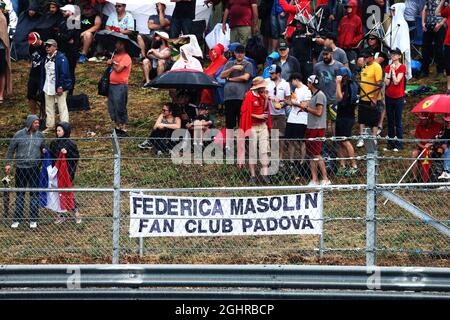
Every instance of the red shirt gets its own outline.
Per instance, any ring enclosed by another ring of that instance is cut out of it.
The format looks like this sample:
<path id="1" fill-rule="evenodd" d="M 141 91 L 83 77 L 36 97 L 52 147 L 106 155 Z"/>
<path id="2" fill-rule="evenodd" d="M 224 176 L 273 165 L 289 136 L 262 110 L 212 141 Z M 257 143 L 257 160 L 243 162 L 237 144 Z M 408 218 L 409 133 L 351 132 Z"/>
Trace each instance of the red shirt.
<path id="1" fill-rule="evenodd" d="M 257 115 L 263 115 L 264 113 L 264 106 L 265 100 L 264 98 L 260 96 L 256 96 L 252 91 L 253 94 L 247 96 L 247 98 L 249 98 L 252 108 L 252 109 L 251 113 Z M 259 125 L 265 123 L 265 120 L 257 119 L 253 117 L 252 118 L 252 125 Z"/>
<path id="2" fill-rule="evenodd" d="M 450 15 L 450 6 L 446 7 L 441 11 L 442 18 L 443 17 L 449 19 Z M 447 46 L 450 46 L 450 28 L 447 28 L 444 44 Z"/>
<path id="3" fill-rule="evenodd" d="M 405 96 L 405 88 L 404 84 L 406 71 L 406 65 L 402 64 L 394 71 L 397 77 L 399 73 L 403 73 L 403 76 L 399 84 L 397 85 L 394 84 L 392 78 L 390 84 L 386 88 L 386 96 L 393 99 L 401 98 Z M 388 75 L 390 71 L 390 65 L 387 65 L 385 69 L 385 74 Z"/>
<path id="4" fill-rule="evenodd" d="M 253 15 L 252 10 L 252 4 L 257 5 L 257 0 L 229 0 L 227 7 L 229 11 L 228 15 L 229 19 L 230 28 L 241 26 L 252 26 L 252 19 Z"/>
<path id="5" fill-rule="evenodd" d="M 416 127 L 415 137 L 418 139 L 425 139 L 423 140 L 430 139 L 436 139 L 436 137 L 440 132 L 442 129 L 443 125 L 439 122 L 433 121 L 431 125 L 427 128 L 419 124 Z"/>
<path id="6" fill-rule="evenodd" d="M 121 65 L 125 66 L 125 68 L 119 73 L 114 70 L 111 72 L 110 79 L 110 83 L 113 84 L 128 84 L 129 77 L 131 71 L 132 61 L 130 57 L 127 53 L 121 53 L 123 54 L 118 54 L 114 55 L 113 60 L 114 61 Z"/>

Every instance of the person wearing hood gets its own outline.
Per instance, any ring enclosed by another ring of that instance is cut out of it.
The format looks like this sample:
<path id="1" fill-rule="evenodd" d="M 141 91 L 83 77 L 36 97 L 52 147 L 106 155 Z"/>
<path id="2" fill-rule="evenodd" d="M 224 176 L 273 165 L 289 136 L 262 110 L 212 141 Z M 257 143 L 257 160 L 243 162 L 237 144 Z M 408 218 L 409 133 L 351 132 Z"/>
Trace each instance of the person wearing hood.
<path id="1" fill-rule="evenodd" d="M 390 7 L 390 11 L 392 16 L 392 21 L 390 26 L 386 34 L 385 43 L 391 48 L 397 48 L 401 51 L 404 56 L 404 63 L 407 69 L 405 79 L 408 80 L 412 78 L 411 61 L 411 53 L 410 46 L 409 29 L 408 25 L 404 17 L 405 5 L 404 3 L 396 3 Z"/>
<path id="2" fill-rule="evenodd" d="M 387 47 L 382 45 L 383 44 L 379 34 L 375 31 L 371 31 L 365 38 L 365 41 L 361 42 L 358 49 L 362 50 L 370 47 L 375 53 L 375 61 L 384 69 L 388 65 L 389 61 L 388 56 L 389 58 L 389 52 Z M 364 63 L 364 59 L 360 56 L 358 59 L 357 66 L 362 66 Z"/>
<path id="3" fill-rule="evenodd" d="M 429 76 L 429 66 L 433 57 L 436 67 L 436 73 L 439 75 L 443 75 L 444 69 L 444 63 L 443 46 L 446 32 L 447 18 L 437 16 L 435 12 L 441 0 L 427 0 L 421 13 L 422 19 L 422 27 L 424 32 L 423 37 L 422 68 L 421 72 L 423 76 Z M 450 2 L 446 1 L 447 6 Z"/>
<path id="4" fill-rule="evenodd" d="M 447 28 L 446 34 L 444 42 L 444 55 L 447 59 L 445 59 L 445 68 L 447 76 L 447 94 L 450 94 L 450 59 L 448 59 L 448 57 L 450 57 L 450 28 Z M 441 16 L 445 18 L 450 18 L 450 6 L 445 6 L 445 1 L 441 0 L 440 4 L 436 10 L 436 14 L 437 16 Z"/>
<path id="5" fill-rule="evenodd" d="M 38 116 L 34 115 L 28 115 L 26 122 L 26 127 L 16 133 L 12 139 L 7 152 L 5 167 L 6 175 L 11 174 L 11 166 L 14 159 L 16 163 L 15 182 L 16 188 L 37 188 L 39 184 L 40 165 L 42 153 L 45 147 L 43 134 L 39 130 L 40 124 Z M 30 192 L 30 206 L 29 210 L 30 222 L 30 228 L 35 229 L 37 226 L 39 199 L 39 194 L 36 192 Z M 25 192 L 17 192 L 16 199 L 16 207 L 13 221 L 11 228 L 16 229 L 23 220 L 24 200 Z"/>
<path id="6" fill-rule="evenodd" d="M 220 76 L 222 79 L 226 79 L 224 90 L 225 118 L 227 129 L 234 129 L 239 119 L 241 111 L 241 106 L 250 83 L 253 70 L 252 64 L 245 59 L 245 47 L 241 45 L 236 48 L 235 53 L 236 59 L 229 61 L 224 65 L 223 70 Z"/>
<path id="7" fill-rule="evenodd" d="M 198 71 L 203 72 L 203 68 L 199 60 L 193 56 L 193 48 L 189 43 L 180 47 L 180 54 L 179 58 L 173 65 L 171 69 L 171 70 L 184 69 L 189 69 Z"/>
<path id="8" fill-rule="evenodd" d="M 227 62 L 227 59 L 223 55 L 224 50 L 224 46 L 220 43 L 215 46 L 209 51 L 209 56 L 212 63 L 203 71 L 208 75 L 214 78 L 218 77 L 218 73 Z M 213 94 L 213 90 L 209 89 L 205 89 L 201 91 L 200 104 L 203 104 L 211 106 L 216 105 Z"/>
<path id="9" fill-rule="evenodd" d="M 310 12 L 310 2 L 305 0 L 298 1 L 295 5 L 290 4 L 285 0 L 279 0 L 279 4 L 283 10 L 284 12 L 289 14 L 287 21 L 288 25 L 288 27 L 286 30 L 286 34 L 285 38 L 290 39 L 295 29 L 293 28 L 291 24 L 294 19 L 300 15 L 302 15 L 307 19 L 308 19 L 308 15 Z"/>
<path id="10" fill-rule="evenodd" d="M 273 52 L 267 56 L 266 61 L 266 66 L 263 71 L 262 76 L 264 79 L 268 79 L 270 78 L 270 74 L 269 70 L 272 64 L 274 64 L 278 62 L 280 58 L 279 52 L 275 51 Z"/>
<path id="11" fill-rule="evenodd" d="M 290 25 L 295 27 L 295 30 L 290 38 L 292 51 L 292 55 L 299 61 L 300 67 L 300 73 L 302 76 L 304 84 L 307 78 L 313 73 L 313 50 L 314 46 L 313 35 L 307 32 L 307 21 L 304 17 L 300 15 L 296 15 L 294 19 Z"/>
<path id="12" fill-rule="evenodd" d="M 346 14 L 341 20 L 338 27 L 338 42 L 340 47 L 346 52 L 350 67 L 351 70 L 354 70 L 356 65 L 356 55 L 355 49 L 363 37 L 363 33 L 362 22 L 359 16 L 357 16 L 357 4 L 356 0 L 350 0 L 345 6 Z"/>
<path id="13" fill-rule="evenodd" d="M 61 152 L 65 155 L 66 160 L 71 184 L 73 184 L 77 167 L 78 162 L 80 157 L 79 151 L 75 142 L 70 139 L 71 132 L 71 128 L 69 123 L 65 122 L 60 122 L 56 127 L 56 138 L 50 144 L 49 150 L 51 158 L 53 161 L 53 166 L 55 166 Z M 81 223 L 81 219 L 79 215 L 78 211 L 75 206 L 74 212 L 77 224 Z M 64 221 L 64 217 L 60 215 L 56 221 L 56 223 L 60 223 Z"/>

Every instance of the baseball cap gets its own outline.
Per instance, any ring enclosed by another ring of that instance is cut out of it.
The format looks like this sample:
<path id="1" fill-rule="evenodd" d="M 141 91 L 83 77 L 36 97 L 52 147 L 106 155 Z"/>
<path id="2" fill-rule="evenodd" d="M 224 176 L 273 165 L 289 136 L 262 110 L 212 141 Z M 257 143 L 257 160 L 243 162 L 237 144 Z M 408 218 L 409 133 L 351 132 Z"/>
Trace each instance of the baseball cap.
<path id="1" fill-rule="evenodd" d="M 361 52 L 361 56 L 365 58 L 369 57 L 373 57 L 374 56 L 374 52 L 371 48 L 367 48 L 365 49 Z"/>
<path id="2" fill-rule="evenodd" d="M 75 14 L 75 6 L 73 5 L 68 4 L 60 8 L 61 11 L 68 11 L 72 13 L 73 14 Z"/>
<path id="3" fill-rule="evenodd" d="M 395 54 L 402 55 L 402 53 L 400 49 L 396 48 L 390 50 L 390 54 Z"/>
<path id="4" fill-rule="evenodd" d="M 273 64 L 272 64 L 269 69 L 269 73 L 281 73 L 281 67 L 277 65 Z"/>
<path id="5" fill-rule="evenodd" d="M 343 76 L 343 77 L 345 76 L 351 78 L 352 76 L 352 74 L 349 68 L 345 67 L 342 67 L 338 69 L 336 73 L 337 73 L 338 76 Z"/>
<path id="6" fill-rule="evenodd" d="M 242 45 L 238 45 L 235 50 L 236 53 L 245 53 L 245 47 Z"/>
<path id="7" fill-rule="evenodd" d="M 288 49 L 288 46 L 286 42 L 285 41 L 281 41 L 279 45 L 279 50 L 284 50 Z"/>
<path id="8" fill-rule="evenodd" d="M 32 32 L 28 34 L 28 42 L 31 46 L 32 45 L 36 44 L 39 39 L 40 41 L 40 35 L 36 32 Z"/>
<path id="9" fill-rule="evenodd" d="M 334 41 L 335 42 L 337 42 L 337 37 L 336 33 L 330 32 L 328 32 L 325 37 L 327 38 L 325 39 L 330 39 Z"/>
<path id="10" fill-rule="evenodd" d="M 167 40 L 168 38 L 169 40 L 169 36 L 166 32 L 162 31 L 156 31 L 155 34 L 160 36 L 162 38 Z"/>
<path id="11" fill-rule="evenodd" d="M 49 39 L 45 42 L 43 43 L 46 45 L 50 45 L 56 47 L 58 46 L 56 41 L 53 39 Z"/>
<path id="12" fill-rule="evenodd" d="M 319 79 L 318 78 L 316 75 L 310 75 L 307 80 L 309 84 L 310 83 L 314 84 L 315 82 L 317 83 Z"/>

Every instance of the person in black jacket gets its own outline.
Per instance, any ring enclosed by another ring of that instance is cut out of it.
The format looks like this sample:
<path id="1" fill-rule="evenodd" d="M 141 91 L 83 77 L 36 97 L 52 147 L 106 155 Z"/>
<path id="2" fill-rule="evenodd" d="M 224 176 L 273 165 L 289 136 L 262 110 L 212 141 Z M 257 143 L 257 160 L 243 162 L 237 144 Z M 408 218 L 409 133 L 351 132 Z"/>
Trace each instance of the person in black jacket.
<path id="1" fill-rule="evenodd" d="M 78 163 L 80 156 L 78 148 L 75 142 L 70 139 L 71 129 L 70 124 L 66 122 L 60 122 L 56 127 L 56 138 L 50 144 L 49 150 L 51 158 L 53 161 L 53 167 L 61 152 L 65 154 L 70 178 L 72 185 L 74 180 L 77 168 Z M 74 212 L 76 221 L 77 224 L 81 223 L 81 219 L 76 204 Z M 65 220 L 63 216 L 59 216 L 55 223 L 61 223 Z"/>

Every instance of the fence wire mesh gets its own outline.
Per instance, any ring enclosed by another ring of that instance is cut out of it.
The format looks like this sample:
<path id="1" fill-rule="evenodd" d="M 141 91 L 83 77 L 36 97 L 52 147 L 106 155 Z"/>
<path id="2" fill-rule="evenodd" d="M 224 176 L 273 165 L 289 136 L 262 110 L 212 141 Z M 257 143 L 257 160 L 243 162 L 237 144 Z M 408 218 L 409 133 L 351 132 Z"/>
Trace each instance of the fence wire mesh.
<path id="1" fill-rule="evenodd" d="M 191 140 L 191 152 L 187 153 L 192 162 L 174 163 L 173 154 L 139 148 L 145 138 L 119 138 L 120 157 L 115 157 L 112 138 L 104 138 L 75 140 L 81 154 L 72 188 L 78 188 L 74 195 L 82 223 L 76 224 L 73 212 L 65 213 L 63 223 L 55 223 L 59 215 L 48 209 L 39 208 L 38 229 L 29 229 L 29 192 L 25 195 L 23 223 L 16 229 L 11 229 L 16 205 L 17 190 L 13 189 L 18 177 L 11 173 L 12 182 L 0 191 L 2 223 L 0 227 L 0 263 L 112 263 L 113 235 L 114 188 L 121 193 L 120 208 L 120 231 L 119 254 L 121 263 L 201 263 L 251 264 L 270 263 L 293 264 L 338 264 L 361 265 L 366 262 L 367 220 L 367 165 L 369 157 L 365 148 L 356 148 L 357 138 L 349 138 L 356 154 L 351 158 L 340 149 L 342 142 L 338 139 L 323 139 L 323 159 L 328 176 L 332 183 L 323 189 L 323 235 L 241 236 L 215 237 L 169 237 L 137 239 L 129 237 L 130 206 L 129 192 L 153 188 L 159 195 L 176 196 L 221 197 L 282 195 L 303 193 L 312 189 L 282 190 L 276 188 L 283 186 L 306 186 L 311 179 L 309 163 L 311 159 L 302 150 L 303 141 L 296 141 L 295 154 L 289 152 L 290 141 L 284 143 L 278 171 L 267 181 L 262 180 L 251 183 L 247 164 L 242 169 L 236 165 L 236 148 L 232 158 L 227 160 L 228 151 L 221 145 L 216 149 L 223 151 L 222 157 L 215 158 L 218 163 L 211 164 L 204 161 L 216 155 L 209 148 L 217 147 L 205 144 L 195 149 Z M 430 224 L 430 219 L 450 230 L 449 180 L 438 179 L 449 160 L 433 149 L 417 161 L 417 170 L 411 166 L 417 158 L 412 152 L 416 149 L 417 140 L 405 140 L 403 151 L 384 150 L 388 139 L 377 139 L 375 159 L 377 164 L 376 235 L 377 265 L 450 266 L 450 237 Z M 390 191 L 430 216 L 426 220 L 382 196 L 382 191 Z M 10 141 L 4 138 L 0 143 L 0 154 L 5 154 Z M 420 186 L 406 186 L 402 184 L 411 182 L 428 183 Z M 120 187 L 114 184 L 114 175 L 120 175 Z M 120 161 L 120 172 L 114 170 L 114 161 Z M 355 163 L 358 170 L 349 171 Z M 228 188 L 252 187 L 248 189 L 228 189 Z M 206 188 L 219 188 L 213 192 Z M 434 141 L 437 146 L 442 141 Z"/>

